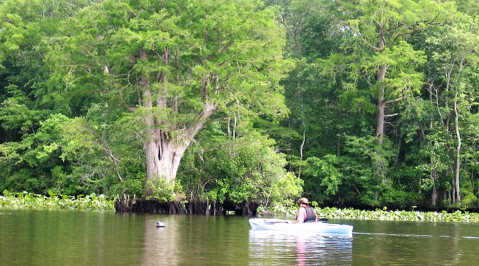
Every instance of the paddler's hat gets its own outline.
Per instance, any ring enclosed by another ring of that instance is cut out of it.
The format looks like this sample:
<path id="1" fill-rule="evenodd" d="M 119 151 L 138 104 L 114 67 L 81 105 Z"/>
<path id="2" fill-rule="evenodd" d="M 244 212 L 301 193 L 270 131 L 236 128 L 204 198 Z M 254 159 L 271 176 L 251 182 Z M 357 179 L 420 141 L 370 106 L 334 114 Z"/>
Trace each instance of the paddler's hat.
<path id="1" fill-rule="evenodd" d="M 310 203 L 307 198 L 303 198 L 305 197 L 301 198 L 298 200 L 298 204 L 302 204 L 300 203 L 306 204 L 310 204 Z"/>

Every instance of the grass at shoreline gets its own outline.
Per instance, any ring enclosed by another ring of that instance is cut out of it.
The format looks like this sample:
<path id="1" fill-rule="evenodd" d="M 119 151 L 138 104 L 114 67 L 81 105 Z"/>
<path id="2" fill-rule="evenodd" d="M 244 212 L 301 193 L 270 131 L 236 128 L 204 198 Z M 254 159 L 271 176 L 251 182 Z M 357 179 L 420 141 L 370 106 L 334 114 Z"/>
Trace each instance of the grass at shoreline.
<path id="1" fill-rule="evenodd" d="M 56 195 L 49 197 L 42 195 L 25 192 L 11 193 L 7 191 L 3 191 L 4 196 L 0 196 L 0 209 L 26 209 L 49 210 L 91 210 L 114 211 L 114 201 L 108 199 L 103 195 L 90 194 L 90 195 L 74 197 L 75 196 Z"/>

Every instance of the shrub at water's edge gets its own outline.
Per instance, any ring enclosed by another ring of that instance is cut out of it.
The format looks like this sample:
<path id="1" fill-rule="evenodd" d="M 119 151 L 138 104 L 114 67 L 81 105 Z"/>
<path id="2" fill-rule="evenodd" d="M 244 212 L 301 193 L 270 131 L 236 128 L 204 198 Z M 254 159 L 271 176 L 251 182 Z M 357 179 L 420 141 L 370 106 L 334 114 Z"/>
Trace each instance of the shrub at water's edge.
<path id="1" fill-rule="evenodd" d="M 438 212 L 405 211 L 404 210 L 388 211 L 386 207 L 383 209 L 377 209 L 373 211 L 364 210 L 360 210 L 349 208 L 342 209 L 336 208 L 325 207 L 323 208 L 315 208 L 316 212 L 320 218 L 353 220 L 373 220 L 396 221 L 413 221 L 436 222 L 457 222 L 474 223 L 479 222 L 479 214 L 460 210 L 450 213 L 446 211 Z M 296 207 L 288 208 L 275 206 L 277 207 L 266 208 L 258 207 L 258 214 L 261 216 L 271 215 L 272 216 L 279 216 L 294 217 L 297 211 Z"/>
<path id="2" fill-rule="evenodd" d="M 0 198 L 0 208 L 7 209 L 32 209 L 55 210 L 65 209 L 72 210 L 101 210 L 114 211 L 114 201 L 106 198 L 103 194 L 97 195 L 94 193 L 84 196 L 80 196 L 52 195 L 49 197 L 43 195 L 24 192 L 13 193 L 5 190 Z"/>

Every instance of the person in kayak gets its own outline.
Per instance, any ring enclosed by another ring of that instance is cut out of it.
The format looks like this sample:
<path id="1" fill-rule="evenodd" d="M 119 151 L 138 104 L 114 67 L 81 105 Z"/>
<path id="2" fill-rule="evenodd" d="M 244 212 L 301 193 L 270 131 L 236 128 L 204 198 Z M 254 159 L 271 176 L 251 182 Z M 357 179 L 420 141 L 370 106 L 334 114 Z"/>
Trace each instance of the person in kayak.
<path id="1" fill-rule="evenodd" d="M 298 200 L 299 208 L 299 209 L 296 216 L 296 220 L 294 221 L 290 221 L 290 223 L 298 223 L 313 222 L 317 222 L 318 218 L 316 213 L 314 209 L 310 206 L 310 201 L 309 203 L 308 199 L 303 197 Z"/>

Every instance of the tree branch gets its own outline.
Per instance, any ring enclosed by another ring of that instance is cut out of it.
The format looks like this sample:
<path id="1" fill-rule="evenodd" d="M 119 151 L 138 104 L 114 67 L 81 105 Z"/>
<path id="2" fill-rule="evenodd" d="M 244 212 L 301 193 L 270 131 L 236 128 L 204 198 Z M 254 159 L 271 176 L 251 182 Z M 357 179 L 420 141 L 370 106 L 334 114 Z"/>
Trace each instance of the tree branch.
<path id="1" fill-rule="evenodd" d="M 401 101 L 406 97 L 399 97 L 399 98 L 391 100 L 385 101 L 385 104 L 387 104 L 395 102 Z"/>
<path id="2" fill-rule="evenodd" d="M 395 114 L 384 115 L 385 118 L 393 117 L 399 115 L 399 113 L 393 113 Z"/>

